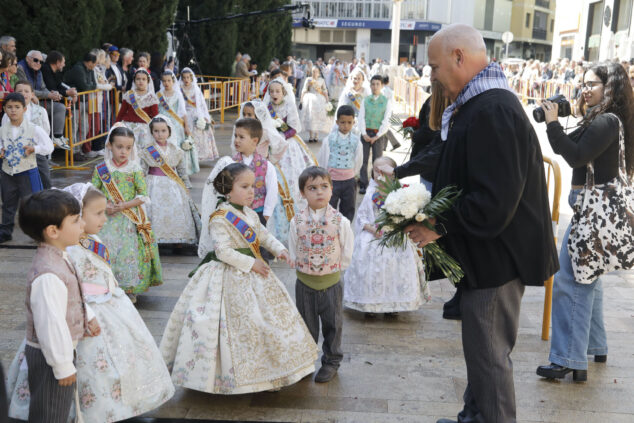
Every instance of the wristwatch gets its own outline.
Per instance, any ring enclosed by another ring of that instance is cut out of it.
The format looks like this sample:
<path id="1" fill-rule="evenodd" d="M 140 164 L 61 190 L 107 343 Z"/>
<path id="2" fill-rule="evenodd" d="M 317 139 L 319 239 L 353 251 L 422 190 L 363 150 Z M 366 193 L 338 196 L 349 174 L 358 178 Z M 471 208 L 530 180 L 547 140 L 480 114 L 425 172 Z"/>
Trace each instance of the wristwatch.
<path id="1" fill-rule="evenodd" d="M 441 236 L 445 236 L 447 235 L 447 231 L 445 227 L 442 223 L 436 223 L 434 226 L 434 231 Z"/>

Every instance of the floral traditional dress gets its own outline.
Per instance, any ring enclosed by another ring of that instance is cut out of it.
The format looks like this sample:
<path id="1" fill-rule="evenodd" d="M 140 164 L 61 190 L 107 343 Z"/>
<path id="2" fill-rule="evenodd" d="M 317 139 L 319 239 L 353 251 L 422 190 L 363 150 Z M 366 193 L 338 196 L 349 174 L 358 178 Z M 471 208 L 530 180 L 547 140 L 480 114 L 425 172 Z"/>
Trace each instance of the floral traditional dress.
<path id="1" fill-rule="evenodd" d="M 413 243 L 409 242 L 406 249 L 382 247 L 373 234 L 362 229 L 366 224 L 373 225 L 383 201 L 377 190 L 377 182 L 372 178 L 354 219 L 355 240 L 352 261 L 344 276 L 344 306 L 361 312 L 384 313 L 418 310 L 423 303 L 431 299 L 429 288 L 426 281 L 423 263 Z"/>
<path id="2" fill-rule="evenodd" d="M 170 97 L 165 91 L 160 91 L 156 94 L 159 100 L 159 113 L 167 117 L 170 121 L 173 132 L 171 136 L 176 145 L 180 146 L 185 153 L 184 157 L 187 174 L 190 175 L 200 172 L 198 161 L 198 151 L 195 143 L 190 142 L 191 139 L 186 139 L 184 128 L 186 121 L 186 110 L 185 101 L 181 93 L 174 90 Z"/>
<path id="3" fill-rule="evenodd" d="M 159 347 L 177 385 L 209 393 L 224 394 L 239 394 L 270 390 L 293 384 L 314 371 L 314 362 L 317 357 L 317 347 L 283 284 L 271 270 L 266 278 L 250 270 L 255 259 L 243 252 L 250 247 L 245 238 L 228 219 L 232 219 L 239 226 L 246 222 L 252 230 L 246 236 L 255 234 L 263 247 L 278 256 L 285 248 L 259 222 L 258 214 L 246 207 L 241 210 L 224 202 L 211 217 L 210 231 L 213 235 L 215 255 L 219 261 L 210 261 L 199 268 L 186 286 L 171 315 Z"/>
<path id="4" fill-rule="evenodd" d="M 309 76 L 304 84 L 302 96 L 302 107 L 300 116 L 304 129 L 311 132 L 318 132 L 327 134 L 331 131 L 333 124 L 332 120 L 328 117 L 326 109 L 327 102 L 326 98 L 323 94 L 328 93 L 325 82 L 322 77 L 316 80 Z"/>
<path id="5" fill-rule="evenodd" d="M 102 330 L 98 337 L 87 337 L 78 342 L 76 360 L 78 391 L 82 417 L 85 422 L 112 422 L 127 419 L 155 409 L 172 397 L 175 390 L 162 357 L 152 336 L 135 307 L 119 287 L 108 263 L 108 253 L 98 237 L 94 236 L 80 240 L 81 245 L 67 248 L 70 258 L 80 276 L 85 299 L 94 312 Z M 28 370 L 24 356 L 24 346 L 23 342 L 9 371 L 8 384 L 11 400 L 10 413 L 13 418 L 28 420 L 30 394 L 28 384 Z"/>
<path id="6" fill-rule="evenodd" d="M 188 244 L 197 245 L 201 226 L 199 213 L 190 196 L 187 188 L 191 188 L 191 184 L 187 175 L 185 161 L 185 152 L 175 145 L 169 142 L 164 146 L 160 146 L 155 142 L 140 152 L 141 165 L 146 175 L 147 189 L 150 200 L 150 204 L 147 209 L 154 233 L 158 244 Z M 164 172 L 155 158 L 158 154 L 168 167 L 176 174 L 171 177 Z"/>
<path id="7" fill-rule="evenodd" d="M 185 120 L 189 131 L 194 139 L 198 154 L 199 160 L 213 160 L 218 159 L 219 155 L 214 136 L 211 119 L 202 92 L 198 87 L 193 85 L 188 88 L 183 85 L 181 85 L 183 95 L 185 99 L 187 115 Z"/>
<path id="8" fill-rule="evenodd" d="M 147 291 L 149 287 L 162 284 L 162 271 L 157 244 L 152 230 L 146 227 L 142 233 L 132 221 L 122 213 L 110 216 L 100 233 L 104 243 L 109 248 L 112 269 L 117 280 L 126 293 L 138 294 Z M 128 163 L 118 169 L 111 160 L 106 160 L 106 165 L 115 184 L 126 202 L 138 198 L 142 199 L 146 206 L 149 202 L 146 183 L 143 171 L 138 164 Z M 92 184 L 106 195 L 108 201 L 113 202 L 113 198 L 104 184 L 96 167 L 92 179 Z M 148 238 L 152 241 L 147 242 Z"/>

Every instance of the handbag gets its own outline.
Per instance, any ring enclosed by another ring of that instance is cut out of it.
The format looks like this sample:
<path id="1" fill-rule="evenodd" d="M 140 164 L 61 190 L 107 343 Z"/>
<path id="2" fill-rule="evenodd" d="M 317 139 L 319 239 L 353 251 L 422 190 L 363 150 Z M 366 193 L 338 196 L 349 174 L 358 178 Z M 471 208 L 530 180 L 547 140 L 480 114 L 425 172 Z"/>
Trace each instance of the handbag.
<path id="1" fill-rule="evenodd" d="M 593 162 L 587 163 L 586 182 L 576 201 L 567 245 L 576 282 L 583 284 L 593 283 L 598 277 L 605 273 L 634 267 L 634 192 L 626 173 L 624 138 L 624 130 L 622 122 L 617 116 L 619 123 L 619 137 L 618 176 L 610 182 L 599 185 L 594 185 L 594 171 Z"/>

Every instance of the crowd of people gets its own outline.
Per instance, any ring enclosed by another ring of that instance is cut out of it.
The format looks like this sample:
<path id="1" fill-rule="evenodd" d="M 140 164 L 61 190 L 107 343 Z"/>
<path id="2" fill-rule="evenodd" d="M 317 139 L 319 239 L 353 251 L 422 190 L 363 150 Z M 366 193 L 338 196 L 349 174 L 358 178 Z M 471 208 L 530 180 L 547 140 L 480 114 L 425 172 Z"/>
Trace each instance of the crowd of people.
<path id="1" fill-rule="evenodd" d="M 421 249 L 433 241 L 441 243 L 465 271 L 456 296 L 446 305 L 444 317 L 462 319 L 462 336 L 468 383 L 458 421 L 516 421 L 516 413 L 511 353 L 517 337 L 521 299 L 526 285 L 538 286 L 556 272 L 550 364 L 537 368 L 537 375 L 559 379 L 572 372 L 575 381 L 587 380 L 587 354 L 599 362 L 607 361 L 607 340 L 603 323 L 601 274 L 634 265 L 634 252 L 623 244 L 623 207 L 631 213 L 631 202 L 614 200 L 627 191 L 634 168 L 634 100 L 627 73 L 621 64 L 599 63 L 583 69 L 580 81 L 580 129 L 567 135 L 557 121 L 557 103 L 543 101 L 550 144 L 574 168 L 571 200 L 575 213 L 557 258 L 540 146 L 535 130 L 509 84 L 510 69 L 488 60 L 482 34 L 468 25 L 450 25 L 436 33 L 429 44 L 429 67 L 420 75 L 407 63 L 400 76 L 426 85 L 432 93 L 419 114 L 421 126 L 411 137 L 415 148 L 408 163 L 400 166 L 383 154 L 388 140 L 393 97 L 384 63 L 293 60 L 271 64 L 260 98 L 243 103 L 232 131 L 230 156 L 219 157 L 210 116 L 194 72 L 187 67 L 177 71 L 159 55 L 139 54 L 134 68 L 132 51 L 111 45 L 89 53 L 65 75 L 63 54 L 30 51 L 22 62 L 26 75 L 4 71 L 8 87 L 1 100 L 6 119 L 0 128 L 2 211 L 0 242 L 11 240 L 16 212 L 21 230 L 39 244 L 27 279 L 26 336 L 8 372 L 8 390 L 10 416 L 36 422 L 66 422 L 72 412 L 88 421 L 121 421 L 160 406 L 174 394 L 174 385 L 214 394 L 237 394 L 280 390 L 314 373 L 317 384 L 331 381 L 342 364 L 343 307 L 373 315 L 416 311 L 431 297 Z M 53 149 L 48 123 L 56 118 L 55 102 L 84 90 L 82 83 L 104 90 L 116 88 L 123 92 L 121 107 L 102 147 L 94 140 L 89 151 L 102 151 L 90 181 L 56 189 L 45 186 L 47 156 Z M 414 224 L 405 229 L 409 239 L 403 247 L 380 247 L 376 219 L 387 201 L 379 187 L 387 178 L 417 175 L 433 195 L 450 186 L 461 190 L 460 199 L 433 224 Z M 158 347 L 133 304 L 152 287 L 164 283 L 159 246 L 196 248 L 201 261 L 178 298 Z M 204 187 L 201 208 L 191 200 L 189 176 L 200 171 L 199 160 L 214 161 Z M 296 270 L 295 302 L 269 265 L 271 259 L 283 260 Z M 234 76 L 258 77 L 248 54 L 236 56 Z M 15 57 L 15 39 L 0 38 L 3 57 Z M 588 249 L 590 233 L 608 243 L 602 254 Z M 299 135 L 321 144 L 316 157 Z M 320 330 L 323 338 L 321 365 L 315 373 Z M 55 85 L 45 83 L 43 63 L 49 65 Z M 48 110 L 37 105 L 37 99 L 47 99 Z M 565 77 L 570 64 L 556 67 Z M 357 209 L 357 192 L 365 195 Z M 595 194 L 594 202 L 578 200 Z"/>

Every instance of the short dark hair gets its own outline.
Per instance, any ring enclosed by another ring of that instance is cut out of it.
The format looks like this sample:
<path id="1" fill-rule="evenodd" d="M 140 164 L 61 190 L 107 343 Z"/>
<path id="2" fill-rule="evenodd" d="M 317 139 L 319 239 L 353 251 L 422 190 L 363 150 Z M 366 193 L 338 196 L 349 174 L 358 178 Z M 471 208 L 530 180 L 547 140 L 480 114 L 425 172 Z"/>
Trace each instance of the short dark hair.
<path id="1" fill-rule="evenodd" d="M 337 110 L 337 120 L 342 116 L 350 116 L 355 117 L 356 115 L 355 111 L 353 107 L 348 105 L 341 105 Z"/>
<path id="2" fill-rule="evenodd" d="M 257 119 L 249 118 L 242 118 L 235 122 L 235 129 L 241 128 L 246 129 L 251 137 L 260 140 L 263 135 L 263 130 L 262 125 Z"/>
<path id="3" fill-rule="evenodd" d="M 60 61 L 64 59 L 64 55 L 60 52 L 55 50 L 53 50 L 48 53 L 46 60 L 46 64 L 47 62 L 49 65 L 58 63 Z"/>
<path id="4" fill-rule="evenodd" d="M 299 188 L 302 193 L 307 182 L 316 178 L 320 177 L 328 181 L 332 187 L 332 179 L 329 173 L 325 168 L 317 166 L 311 166 L 304 169 L 300 175 L 298 179 Z"/>
<path id="5" fill-rule="evenodd" d="M 270 72 L 270 78 L 273 79 L 279 75 L 283 73 L 281 69 L 277 68 Z"/>
<path id="6" fill-rule="evenodd" d="M 389 76 L 385 75 L 387 76 L 383 76 L 382 81 L 384 85 L 390 84 L 389 83 L 390 79 Z"/>
<path id="7" fill-rule="evenodd" d="M 157 123 L 165 123 L 167 126 L 169 134 L 170 137 L 172 133 L 171 131 L 171 127 L 167 121 L 163 118 L 158 116 L 153 118 L 152 119 L 149 124 L 150 132 L 151 133 L 153 129 L 154 124 Z"/>
<path id="8" fill-rule="evenodd" d="M 226 196 L 233 189 L 233 185 L 237 177 L 244 172 L 251 169 L 243 163 L 231 163 L 222 170 L 216 177 L 213 182 L 213 185 L 217 192 L 224 196 Z"/>
<path id="9" fill-rule="evenodd" d="M 23 79 L 21 79 L 17 81 L 14 86 L 14 89 L 16 89 L 18 85 L 28 85 L 31 89 L 32 92 L 33 90 L 33 86 L 30 81 Z"/>
<path id="10" fill-rule="evenodd" d="M 97 61 L 97 57 L 96 55 L 89 52 L 90 53 L 86 53 L 83 57 L 83 62 L 90 62 L 94 63 Z"/>
<path id="11" fill-rule="evenodd" d="M 62 190 L 52 189 L 48 189 L 33 194 L 23 199 L 20 205 L 18 216 L 18 222 L 20 227 L 24 233 L 37 242 L 44 242 L 44 237 L 43 232 L 48 226 L 53 225 L 59 228 L 66 217 L 80 214 L 81 206 L 75 197 L 71 194 Z"/>
<path id="12" fill-rule="evenodd" d="M 21 103 L 23 107 L 26 107 L 26 103 L 25 99 L 23 95 L 19 93 L 14 92 L 7 95 L 6 95 L 3 101 L 3 107 L 6 107 L 9 102 L 17 102 Z"/>
<path id="13" fill-rule="evenodd" d="M 124 126 L 120 126 L 113 129 L 110 133 L 108 139 L 107 137 L 107 142 L 111 144 L 113 143 L 116 137 L 120 137 L 131 138 L 136 141 L 135 138 L 133 131 L 128 128 Z"/>
<path id="14" fill-rule="evenodd" d="M 372 76 L 371 80 L 370 81 L 378 80 L 379 82 L 383 83 L 383 78 L 382 76 L 377 74 L 377 75 Z"/>

